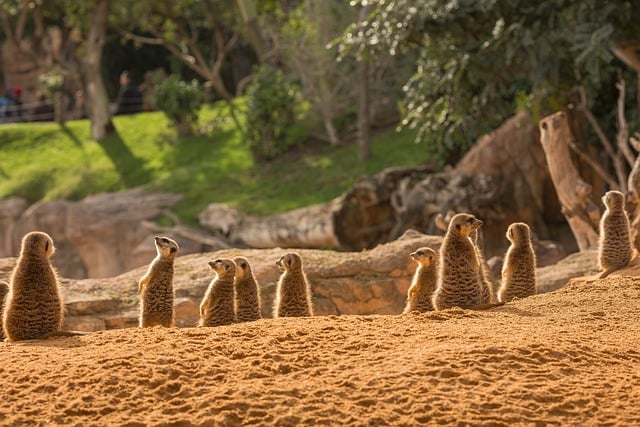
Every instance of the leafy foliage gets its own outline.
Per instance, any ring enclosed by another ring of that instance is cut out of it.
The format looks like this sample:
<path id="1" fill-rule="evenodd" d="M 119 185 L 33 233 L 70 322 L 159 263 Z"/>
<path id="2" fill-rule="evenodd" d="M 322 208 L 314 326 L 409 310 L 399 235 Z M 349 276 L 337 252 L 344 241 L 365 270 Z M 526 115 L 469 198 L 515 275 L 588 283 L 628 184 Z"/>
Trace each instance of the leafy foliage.
<path id="1" fill-rule="evenodd" d="M 543 106 L 547 98 L 568 97 L 577 86 L 583 86 L 596 97 L 611 90 L 616 64 L 610 49 L 614 44 L 626 41 L 638 41 L 637 18 L 640 14 L 640 5 L 636 2 L 620 0 L 589 0 L 578 2 L 555 0 L 536 2 L 525 0 L 502 1 L 496 0 L 380 0 L 361 32 L 352 27 L 343 37 L 342 50 L 362 47 L 374 51 L 383 49 L 397 55 L 418 51 L 420 56 L 414 73 L 404 87 L 404 125 L 419 129 L 419 139 L 434 133 L 440 136 L 441 149 L 453 160 L 477 136 L 492 129 L 513 112 L 516 97 L 523 92 L 532 94 L 539 106 Z"/>
<path id="2" fill-rule="evenodd" d="M 193 133 L 193 126 L 198 122 L 198 113 L 204 100 L 204 95 L 200 84 L 195 79 L 189 82 L 182 81 L 177 75 L 171 75 L 154 88 L 154 103 L 157 108 L 164 112 L 174 126 L 177 128 L 180 135 L 188 135 Z"/>
<path id="3" fill-rule="evenodd" d="M 254 157 L 258 160 L 270 160 L 287 151 L 296 142 L 292 134 L 293 126 L 296 121 L 296 113 L 301 109 L 301 101 L 298 87 L 280 70 L 270 65 L 263 65 L 257 68 L 252 82 L 247 91 L 248 104 L 247 119 L 247 137 Z"/>

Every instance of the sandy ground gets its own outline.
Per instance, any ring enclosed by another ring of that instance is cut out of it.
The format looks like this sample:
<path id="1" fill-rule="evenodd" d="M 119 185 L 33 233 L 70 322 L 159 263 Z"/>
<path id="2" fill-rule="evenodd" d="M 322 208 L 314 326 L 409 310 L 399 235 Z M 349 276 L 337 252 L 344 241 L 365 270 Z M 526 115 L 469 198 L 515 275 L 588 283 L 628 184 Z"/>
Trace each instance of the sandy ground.
<path id="1" fill-rule="evenodd" d="M 455 309 L 437 313 L 400 316 L 331 316 L 301 319 L 266 320 L 217 328 L 181 329 L 126 329 L 97 332 L 86 336 L 19 343 L 0 343 L 0 424 L 5 425 L 41 425 L 45 424 L 154 426 L 227 425 L 431 425 L 640 425 L 640 279 L 615 277 L 589 284 L 575 283 L 556 292 L 535 296 L 484 312 Z"/>

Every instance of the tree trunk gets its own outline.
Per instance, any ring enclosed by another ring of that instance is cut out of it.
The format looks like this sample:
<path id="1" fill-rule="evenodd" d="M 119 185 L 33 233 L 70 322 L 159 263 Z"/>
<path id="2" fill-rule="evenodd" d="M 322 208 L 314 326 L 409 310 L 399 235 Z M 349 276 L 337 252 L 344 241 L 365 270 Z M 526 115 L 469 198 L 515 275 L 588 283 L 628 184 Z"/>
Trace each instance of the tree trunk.
<path id="1" fill-rule="evenodd" d="M 253 0 L 235 0 L 242 15 L 248 40 L 254 49 L 260 62 L 264 62 L 267 54 L 264 41 L 257 23 L 257 15 L 255 5 Z"/>
<path id="2" fill-rule="evenodd" d="M 547 161 L 549 171 L 561 205 L 561 209 L 575 237 L 580 251 L 598 248 L 598 233 L 600 217 L 600 211 L 590 198 L 592 189 L 590 185 L 583 181 L 573 163 L 571 159 L 569 148 L 569 142 L 572 138 L 566 114 L 561 111 L 544 118 L 539 122 L 539 126 L 541 135 L 540 139 Z"/>
<path id="3" fill-rule="evenodd" d="M 369 77 L 369 65 L 368 58 L 365 54 L 358 62 L 357 68 L 358 82 L 358 134 L 359 156 L 359 161 L 365 161 L 371 157 L 370 106 L 370 101 L 369 96 L 370 92 Z M 360 10 L 358 24 L 359 25 L 365 20 L 370 8 L 369 6 L 365 6 Z"/>
<path id="4" fill-rule="evenodd" d="M 364 58 L 359 61 L 358 66 L 358 134 L 359 156 L 359 161 L 365 161 L 371 157 L 371 143 L 370 120 L 370 105 L 369 94 L 370 90 L 369 83 L 369 66 L 367 58 Z"/>
<path id="5" fill-rule="evenodd" d="M 101 72 L 101 60 L 106 34 L 110 4 L 110 0 L 98 0 L 90 16 L 89 31 L 86 44 L 86 52 L 82 62 L 83 80 L 86 88 L 88 113 L 91 124 L 91 135 L 93 139 L 99 141 L 111 134 L 116 132 L 112 123 L 108 97 Z"/>

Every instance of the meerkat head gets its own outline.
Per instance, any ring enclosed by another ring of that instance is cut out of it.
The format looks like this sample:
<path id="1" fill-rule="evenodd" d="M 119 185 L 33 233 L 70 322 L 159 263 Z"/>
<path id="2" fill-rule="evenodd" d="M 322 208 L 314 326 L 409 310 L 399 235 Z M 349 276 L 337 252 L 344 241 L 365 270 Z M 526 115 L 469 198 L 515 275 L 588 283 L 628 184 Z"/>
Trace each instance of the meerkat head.
<path id="1" fill-rule="evenodd" d="M 47 233 L 35 231 L 28 233 L 23 237 L 21 247 L 21 254 L 40 255 L 44 256 L 47 259 L 51 258 L 55 252 L 53 241 Z"/>
<path id="2" fill-rule="evenodd" d="M 211 269 L 220 277 L 226 276 L 227 275 L 231 275 L 235 276 L 236 270 L 236 266 L 235 262 L 231 259 L 225 258 L 220 258 L 208 263 Z"/>
<path id="3" fill-rule="evenodd" d="M 236 270 L 235 274 L 237 279 L 241 279 L 251 275 L 251 267 L 247 258 L 243 257 L 236 257 L 232 260 L 236 263 Z"/>
<path id="4" fill-rule="evenodd" d="M 609 209 L 617 210 L 624 207 L 624 194 L 616 190 L 612 190 L 607 192 L 602 196 L 602 200 L 605 206 Z"/>
<path id="5" fill-rule="evenodd" d="M 281 271 L 286 271 L 298 269 L 302 269 L 302 258 L 298 253 L 294 252 L 290 252 L 282 256 L 276 263 L 278 267 L 279 267 Z"/>
<path id="6" fill-rule="evenodd" d="M 526 223 L 518 222 L 517 223 L 513 223 L 509 226 L 507 231 L 506 236 L 509 241 L 513 243 L 525 241 L 530 241 L 530 228 Z"/>
<path id="7" fill-rule="evenodd" d="M 175 257 L 178 251 L 179 247 L 177 243 L 173 240 L 167 237 L 161 236 L 156 236 L 154 237 L 156 249 L 158 254 L 162 256 L 162 257 L 171 258 Z"/>
<path id="8" fill-rule="evenodd" d="M 483 223 L 482 221 L 478 219 L 473 215 L 464 213 L 460 213 L 455 215 L 451 220 L 449 224 L 449 230 L 458 234 L 465 237 L 469 235 L 473 231 L 479 228 Z"/>
<path id="9" fill-rule="evenodd" d="M 424 267 L 428 267 L 434 263 L 436 259 L 436 253 L 433 249 L 426 247 L 422 247 L 411 253 L 410 256 L 412 259 Z"/>

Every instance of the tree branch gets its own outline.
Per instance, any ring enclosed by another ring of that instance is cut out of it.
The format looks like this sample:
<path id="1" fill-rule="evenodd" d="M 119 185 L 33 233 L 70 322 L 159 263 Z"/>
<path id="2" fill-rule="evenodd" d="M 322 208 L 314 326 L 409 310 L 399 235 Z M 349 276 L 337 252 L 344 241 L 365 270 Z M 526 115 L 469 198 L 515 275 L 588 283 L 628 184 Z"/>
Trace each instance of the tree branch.
<path id="1" fill-rule="evenodd" d="M 589 165 L 594 171 L 597 174 L 611 187 L 611 189 L 617 190 L 621 189 L 619 185 L 613 177 L 596 161 L 583 150 L 578 147 L 573 140 L 569 140 L 568 144 L 572 151 L 577 154 L 579 158 Z"/>
<path id="2" fill-rule="evenodd" d="M 29 10 L 31 1 L 29 0 L 23 0 L 22 5 L 16 26 L 15 33 L 15 39 L 19 42 L 23 38 Z"/>
<path id="3" fill-rule="evenodd" d="M 627 176 L 621 156 L 616 153 L 615 152 L 612 144 L 605 134 L 591 111 L 588 107 L 588 103 L 585 89 L 582 85 L 579 89 L 580 97 L 580 104 L 578 108 L 585 116 L 598 136 L 607 153 L 611 159 L 613 163 L 617 178 L 619 183 L 618 187 L 626 191 Z"/>
<path id="4" fill-rule="evenodd" d="M 629 144 L 629 131 L 627 122 L 625 116 L 625 96 L 626 84 L 621 72 L 619 74 L 619 79 L 616 86 L 619 91 L 619 95 L 617 103 L 617 123 L 618 127 L 617 140 L 617 144 L 620 151 L 626 159 L 629 167 L 633 167 L 635 161 L 635 157 L 631 151 Z"/>

